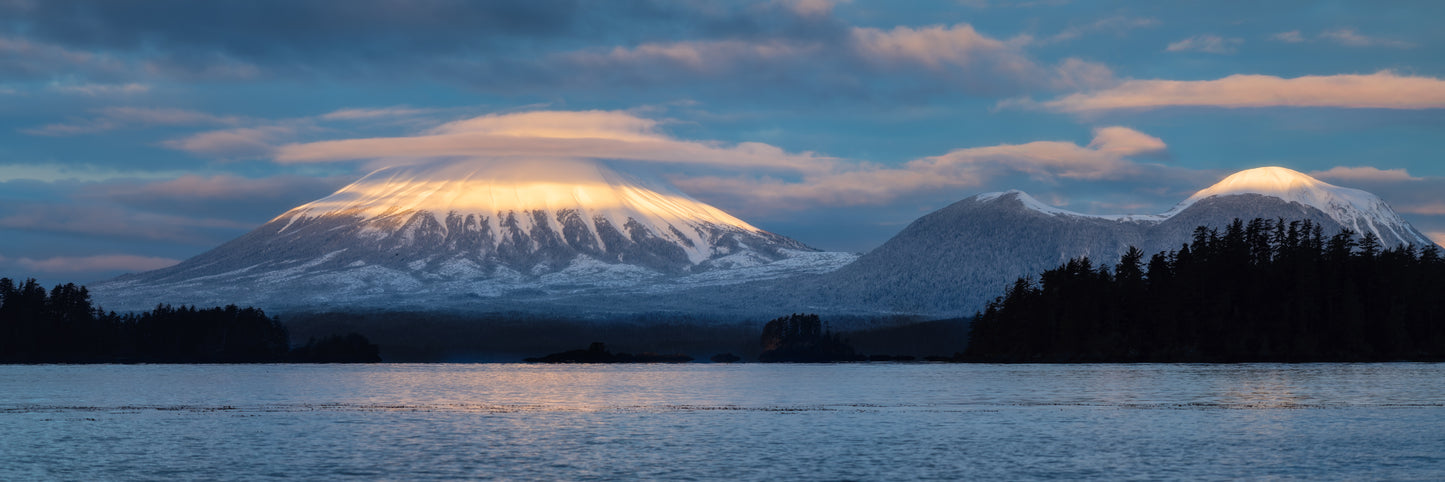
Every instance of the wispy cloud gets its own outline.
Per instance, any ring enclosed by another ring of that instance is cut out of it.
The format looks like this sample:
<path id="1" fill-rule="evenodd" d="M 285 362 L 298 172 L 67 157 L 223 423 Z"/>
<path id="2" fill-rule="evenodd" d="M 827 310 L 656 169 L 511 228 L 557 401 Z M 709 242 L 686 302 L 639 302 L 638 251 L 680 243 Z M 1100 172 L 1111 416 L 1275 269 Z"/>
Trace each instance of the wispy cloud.
<path id="1" fill-rule="evenodd" d="M 1326 30 L 1319 33 L 1312 38 L 1307 37 L 1299 30 L 1281 32 L 1271 35 L 1269 39 L 1287 43 L 1304 43 L 1316 40 L 1351 47 L 1380 47 L 1404 49 L 1416 47 L 1415 43 L 1394 39 L 1365 35 L 1350 27 L 1344 27 L 1331 30 Z"/>
<path id="2" fill-rule="evenodd" d="M 899 26 L 887 31 L 874 28 L 854 28 L 851 34 L 857 51 L 863 58 L 890 65 L 903 64 L 916 64 L 932 69 L 939 69 L 948 66 L 966 66 L 981 61 L 993 61 L 1010 70 L 1022 70 L 1033 63 L 1019 55 L 1017 47 L 1007 42 L 982 35 L 969 24 L 958 24 L 951 26 L 935 26 L 915 28 Z"/>
<path id="3" fill-rule="evenodd" d="M 1400 211 L 1408 213 L 1430 215 L 1440 215 L 1445 216 L 1445 202 L 1435 202 L 1433 203 L 1403 205 L 1399 207 Z"/>
<path id="4" fill-rule="evenodd" d="M 52 83 L 48 88 L 53 91 L 63 93 L 84 95 L 93 97 L 101 96 L 142 94 L 150 91 L 150 86 L 145 84 L 137 83 L 113 84 L 87 83 L 79 84 Z"/>
<path id="5" fill-rule="evenodd" d="M 795 13 L 801 17 L 810 18 L 824 17 L 831 14 L 836 4 L 841 3 L 846 3 L 850 0 L 783 0 L 783 3 Z"/>
<path id="6" fill-rule="evenodd" d="M 1271 35 L 1270 39 L 1288 43 L 1302 43 L 1306 41 L 1302 34 L 1299 30 L 1293 30 L 1291 31 L 1281 32 Z"/>
<path id="7" fill-rule="evenodd" d="M 9 214 L 0 214 L 0 228 L 40 232 L 73 234 L 130 239 L 176 242 L 195 245 L 208 245 L 217 241 L 213 238 L 199 234 L 196 229 L 251 229 L 254 225 L 225 219 L 197 218 L 125 210 L 114 206 L 78 205 L 33 204 L 27 205 L 7 206 Z"/>
<path id="8" fill-rule="evenodd" d="M 1352 28 L 1342 28 L 1322 32 L 1318 37 L 1341 45 L 1355 47 L 1378 47 L 1401 48 L 1410 48 L 1416 46 L 1413 43 L 1397 40 L 1369 36 L 1361 34 Z"/>
<path id="9" fill-rule="evenodd" d="M 109 271 L 130 271 L 135 272 L 146 271 L 168 267 L 178 264 L 181 260 L 161 257 L 153 257 L 119 254 L 75 257 L 56 257 L 41 259 L 20 258 L 16 260 L 17 264 L 28 270 L 46 273 L 67 274 L 86 272 Z"/>
<path id="10" fill-rule="evenodd" d="M 426 115 L 436 112 L 436 109 L 425 109 L 400 107 L 374 108 L 356 108 L 340 109 L 320 116 L 321 119 L 329 120 L 348 121 L 369 120 L 412 117 Z"/>
<path id="11" fill-rule="evenodd" d="M 1092 33 L 1101 33 L 1121 35 L 1131 30 L 1142 28 L 1151 28 L 1160 25 L 1159 21 L 1153 18 L 1141 17 L 1114 16 L 1083 24 L 1072 25 L 1052 36 L 1039 40 L 1040 43 L 1057 43 L 1076 39 Z"/>
<path id="12" fill-rule="evenodd" d="M 1433 231 L 1424 233 L 1432 240 L 1439 245 L 1445 246 L 1445 231 Z"/>
<path id="13" fill-rule="evenodd" d="M 1171 52 L 1199 52 L 1219 54 L 1231 54 L 1236 52 L 1239 45 L 1243 44 L 1244 40 L 1240 38 L 1227 38 L 1211 34 L 1203 34 L 1168 44 L 1165 50 Z"/>
<path id="14" fill-rule="evenodd" d="M 1094 129 L 1095 136 L 1088 147 L 1103 153 L 1126 157 L 1131 156 L 1161 154 L 1167 150 L 1167 146 L 1163 140 L 1127 127 L 1117 126 Z"/>
<path id="15" fill-rule="evenodd" d="M 291 125 L 266 125 L 250 127 L 241 127 L 203 132 L 181 138 L 162 142 L 162 146 L 202 156 L 223 159 L 254 159 L 270 157 L 276 153 L 276 146 L 292 139 L 307 126 L 292 123 Z"/>
<path id="16" fill-rule="evenodd" d="M 1045 108 L 1065 112 L 1082 113 L 1116 110 L 1142 110 L 1186 106 L 1237 108 L 1262 107 L 1316 107 L 1406 109 L 1432 109 L 1445 108 L 1445 80 L 1430 77 L 1397 75 L 1389 70 L 1367 75 L 1351 74 L 1286 78 L 1264 75 L 1234 75 L 1216 80 L 1190 81 L 1164 80 L 1127 80 L 1114 87 L 1093 92 L 1077 93 L 1040 104 Z"/>
<path id="17" fill-rule="evenodd" d="M 561 58 L 577 67 L 608 69 L 629 66 L 660 68 L 675 67 L 701 74 L 722 75 L 730 73 L 737 68 L 787 60 L 795 60 L 806 54 L 822 50 L 820 44 L 779 39 L 764 41 L 725 40 L 645 43 L 634 47 L 614 47 L 604 52 L 578 52 L 566 54 Z"/>
<path id="18" fill-rule="evenodd" d="M 49 136 L 67 136 L 102 132 L 125 128 L 134 128 L 165 125 L 180 126 L 234 125 L 241 122 L 242 118 L 231 116 L 218 116 L 192 110 L 165 108 L 111 107 L 97 110 L 92 118 L 84 119 L 73 119 L 67 122 L 51 124 L 39 127 L 21 130 L 21 132 L 32 135 Z"/>
<path id="19" fill-rule="evenodd" d="M 1393 169 L 1380 169 L 1375 167 L 1365 166 L 1355 167 L 1338 166 L 1322 171 L 1313 171 L 1308 174 L 1312 176 L 1329 180 L 1358 181 L 1414 181 L 1423 179 L 1409 174 L 1406 169 L 1401 168 Z"/>
<path id="20" fill-rule="evenodd" d="M 118 179 L 150 179 L 173 178 L 183 174 L 177 171 L 159 171 L 125 170 L 93 165 L 62 165 L 51 163 L 11 164 L 0 165 L 0 182 L 23 180 L 46 182 L 68 181 L 89 182 L 106 181 Z"/>

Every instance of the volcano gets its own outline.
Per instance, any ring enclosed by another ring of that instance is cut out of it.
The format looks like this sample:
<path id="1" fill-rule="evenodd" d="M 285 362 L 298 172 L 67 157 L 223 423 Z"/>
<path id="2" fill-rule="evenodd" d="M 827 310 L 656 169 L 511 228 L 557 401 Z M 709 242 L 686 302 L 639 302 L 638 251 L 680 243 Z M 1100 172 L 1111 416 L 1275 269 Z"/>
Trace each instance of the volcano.
<path id="1" fill-rule="evenodd" d="M 121 277 L 95 287 L 96 297 L 110 308 L 143 308 L 158 301 L 193 304 L 247 304 L 273 308 L 333 306 L 444 309 L 503 309 L 516 301 L 559 298 L 579 294 L 658 293 L 678 289 L 831 271 L 855 259 L 855 255 L 819 251 L 790 238 L 767 232 L 656 181 L 616 171 L 597 161 L 545 160 L 526 162 L 469 161 L 379 169 L 325 198 L 291 209 L 241 237 L 169 268 Z"/>

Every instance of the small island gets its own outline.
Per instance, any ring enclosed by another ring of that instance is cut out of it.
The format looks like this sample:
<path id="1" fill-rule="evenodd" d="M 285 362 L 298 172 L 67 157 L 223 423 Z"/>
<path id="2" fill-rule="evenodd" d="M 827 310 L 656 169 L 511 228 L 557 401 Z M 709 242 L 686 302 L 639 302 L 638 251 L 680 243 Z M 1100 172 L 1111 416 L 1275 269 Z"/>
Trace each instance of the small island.
<path id="1" fill-rule="evenodd" d="M 616 363 L 684 363 L 693 361 L 692 357 L 681 354 L 659 354 L 646 352 L 637 354 L 623 353 L 613 353 L 607 350 L 605 343 L 599 342 L 593 342 L 588 348 L 550 354 L 542 357 L 534 357 L 523 359 L 529 363 L 603 363 L 607 364 Z"/>

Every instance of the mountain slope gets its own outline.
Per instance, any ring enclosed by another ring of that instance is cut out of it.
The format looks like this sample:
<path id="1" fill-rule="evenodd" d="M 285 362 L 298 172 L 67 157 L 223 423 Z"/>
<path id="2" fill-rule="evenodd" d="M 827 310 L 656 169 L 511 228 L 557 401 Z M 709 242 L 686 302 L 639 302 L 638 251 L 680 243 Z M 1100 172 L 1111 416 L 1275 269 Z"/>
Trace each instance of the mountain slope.
<path id="1" fill-rule="evenodd" d="M 516 164 L 472 161 L 448 164 L 381 169 L 323 199 L 294 208 L 249 233 L 170 268 L 123 277 L 96 287 L 97 299 L 122 307 L 164 300 L 174 303 L 247 303 L 273 307 L 323 304 L 377 306 L 415 305 L 442 309 L 469 308 L 523 298 L 544 298 L 591 292 L 652 292 L 831 270 L 854 259 L 851 254 L 819 252 L 791 239 L 765 231 L 667 187 L 613 171 L 598 163 L 583 161 L 545 161 Z"/>

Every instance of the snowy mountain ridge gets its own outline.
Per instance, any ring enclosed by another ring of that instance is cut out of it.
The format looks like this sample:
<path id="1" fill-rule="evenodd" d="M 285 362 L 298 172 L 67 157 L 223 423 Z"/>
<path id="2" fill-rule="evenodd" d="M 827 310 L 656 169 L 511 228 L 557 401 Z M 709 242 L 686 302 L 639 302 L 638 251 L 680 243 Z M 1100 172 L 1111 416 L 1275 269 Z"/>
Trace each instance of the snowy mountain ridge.
<path id="1" fill-rule="evenodd" d="M 1403 244 L 1421 246 L 1433 243 L 1427 237 L 1412 227 L 1379 197 L 1366 191 L 1336 186 L 1319 180 L 1306 174 L 1283 167 L 1271 166 L 1239 171 L 1210 186 L 1197 192 L 1164 213 L 1153 215 L 1104 215 L 1079 213 L 1048 205 L 1021 191 L 1014 190 L 981 194 L 971 199 L 987 202 L 1003 198 L 1015 199 L 1028 209 L 1050 215 L 1148 223 L 1163 223 L 1205 199 L 1251 194 L 1270 197 L 1318 210 L 1343 227 L 1350 229 L 1358 234 L 1373 233 L 1388 246 Z"/>

